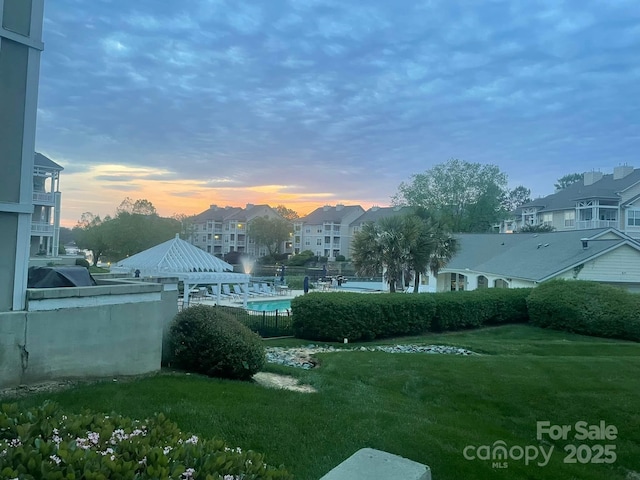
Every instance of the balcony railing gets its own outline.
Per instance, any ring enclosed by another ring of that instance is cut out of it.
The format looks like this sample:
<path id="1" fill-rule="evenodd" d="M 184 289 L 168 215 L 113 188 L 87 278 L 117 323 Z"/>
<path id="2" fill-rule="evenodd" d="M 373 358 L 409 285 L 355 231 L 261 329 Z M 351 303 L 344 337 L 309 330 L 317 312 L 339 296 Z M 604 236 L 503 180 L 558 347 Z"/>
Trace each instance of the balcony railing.
<path id="1" fill-rule="evenodd" d="M 607 228 L 610 227 L 619 228 L 619 221 L 615 220 L 590 220 L 586 221 L 576 221 L 577 229 Z"/>
<path id="2" fill-rule="evenodd" d="M 38 192 L 34 192 L 33 195 L 33 203 L 38 205 L 47 204 L 54 205 L 55 203 L 55 197 L 53 193 Z"/>
<path id="3" fill-rule="evenodd" d="M 31 227 L 31 235 L 53 235 L 54 229 L 53 225 L 42 222 L 32 222 Z"/>

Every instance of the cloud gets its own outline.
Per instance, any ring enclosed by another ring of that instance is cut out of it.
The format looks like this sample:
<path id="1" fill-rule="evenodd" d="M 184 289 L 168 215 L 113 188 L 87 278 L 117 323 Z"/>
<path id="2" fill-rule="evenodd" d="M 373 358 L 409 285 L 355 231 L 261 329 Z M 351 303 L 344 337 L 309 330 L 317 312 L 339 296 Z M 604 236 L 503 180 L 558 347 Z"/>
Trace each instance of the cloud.
<path id="1" fill-rule="evenodd" d="M 77 178 L 74 163 L 88 166 L 125 165 L 143 172 L 101 171 L 86 181 L 94 182 L 94 195 L 106 184 L 134 182 L 144 195 L 152 192 L 149 181 L 177 182 L 172 195 L 206 205 L 235 199 L 242 205 L 247 191 L 260 196 L 262 185 L 276 186 L 265 203 L 295 202 L 297 197 L 287 197 L 294 187 L 309 192 L 304 201 L 342 199 L 387 204 L 400 182 L 451 157 L 499 165 L 512 179 L 529 179 L 536 194 L 551 193 L 554 179 L 570 171 L 596 167 L 608 170 L 619 163 L 637 160 L 639 113 L 632 100 L 640 95 L 637 53 L 640 48 L 640 14 L 633 2 L 491 1 L 480 4 L 452 1 L 273 0 L 268 5 L 261 1 L 195 0 L 191 3 L 119 0 L 88 2 L 59 0 L 47 5 L 44 32 L 46 48 L 42 56 L 37 141 L 39 150 L 53 152 L 66 162 L 62 185 Z M 189 184 L 197 193 L 181 190 Z M 547 174 L 531 173 L 541 167 Z"/>

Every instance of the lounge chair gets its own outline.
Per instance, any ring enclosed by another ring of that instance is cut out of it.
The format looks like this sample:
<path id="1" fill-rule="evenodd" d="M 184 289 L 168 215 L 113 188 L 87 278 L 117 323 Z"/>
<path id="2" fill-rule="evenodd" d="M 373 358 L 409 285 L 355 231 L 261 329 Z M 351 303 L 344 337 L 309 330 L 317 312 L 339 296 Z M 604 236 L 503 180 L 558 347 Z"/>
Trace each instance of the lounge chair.
<path id="1" fill-rule="evenodd" d="M 261 283 L 260 285 L 262 293 L 268 296 L 272 296 L 276 295 L 276 293 L 272 291 L 266 283 Z"/>
<path id="2" fill-rule="evenodd" d="M 242 283 L 239 287 L 243 295 L 245 293 L 251 297 L 260 295 L 258 294 L 260 293 L 251 290 L 250 286 L 243 284 Z"/>
<path id="3" fill-rule="evenodd" d="M 221 291 L 219 291 L 219 287 L 217 285 L 213 285 L 212 288 L 213 295 L 217 300 L 218 296 L 222 299 L 231 299 L 232 297 L 228 295 Z"/>
<path id="4" fill-rule="evenodd" d="M 239 295 L 232 293 L 230 289 L 229 284 L 223 284 L 222 286 L 224 294 L 233 299 L 239 299 L 240 297 Z"/>

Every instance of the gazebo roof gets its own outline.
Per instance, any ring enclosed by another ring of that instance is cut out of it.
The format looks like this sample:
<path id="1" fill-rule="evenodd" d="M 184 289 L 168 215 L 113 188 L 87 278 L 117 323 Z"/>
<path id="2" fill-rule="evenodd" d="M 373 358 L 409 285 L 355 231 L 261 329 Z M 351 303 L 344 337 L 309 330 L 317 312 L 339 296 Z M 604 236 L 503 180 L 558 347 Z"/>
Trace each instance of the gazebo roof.
<path id="1" fill-rule="evenodd" d="M 116 263 L 117 268 L 133 271 L 137 269 L 145 276 L 169 275 L 178 277 L 182 279 L 199 280 L 204 283 L 206 281 L 239 282 L 248 281 L 249 275 L 232 273 L 234 266 L 180 239 L 177 234 L 175 238 L 120 261 Z"/>

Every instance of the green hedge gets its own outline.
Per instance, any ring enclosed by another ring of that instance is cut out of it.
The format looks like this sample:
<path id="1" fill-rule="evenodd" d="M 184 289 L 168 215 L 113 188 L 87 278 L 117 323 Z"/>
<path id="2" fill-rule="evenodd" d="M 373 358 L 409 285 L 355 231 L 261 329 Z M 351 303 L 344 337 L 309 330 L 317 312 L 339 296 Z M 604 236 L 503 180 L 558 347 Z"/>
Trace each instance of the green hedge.
<path id="1" fill-rule="evenodd" d="M 366 340 L 401 335 L 410 335 L 422 333 L 428 330 L 435 311 L 435 303 L 431 295 L 409 295 L 365 294 L 349 292 L 335 292 L 325 293 L 317 292 L 297 297 L 292 300 L 293 324 L 295 335 L 300 338 L 327 341 L 342 341 L 346 337 L 349 341 Z"/>
<path id="2" fill-rule="evenodd" d="M 432 331 L 442 331 L 481 327 L 487 325 L 494 325 L 508 323 L 519 323 L 528 321 L 528 316 L 526 299 L 532 290 L 527 288 L 509 289 L 501 289 L 491 288 L 460 292 L 445 292 L 432 294 L 436 301 L 436 314 L 432 324 Z"/>
<path id="3" fill-rule="evenodd" d="M 567 331 L 587 335 L 616 338 L 640 341 L 640 295 L 627 292 L 618 288 L 589 281 L 569 280 L 553 280 L 542 284 L 533 290 L 527 300 L 531 324 L 540 327 Z"/>
<path id="4" fill-rule="evenodd" d="M 40 407 L 27 410 L 19 409 L 16 404 L 3 404 L 0 408 L 0 479 L 58 480 L 63 479 L 125 480 L 160 479 L 224 479 L 289 480 L 293 478 L 282 467 L 275 468 L 266 464 L 262 454 L 227 445 L 221 440 L 201 438 L 182 432 L 161 413 L 143 421 L 130 419 L 116 414 L 104 415 L 86 411 L 79 414 L 62 412 L 56 404 L 46 403 Z"/>
<path id="5" fill-rule="evenodd" d="M 528 320 L 526 298 L 531 289 L 488 289 L 469 292 L 453 292 L 433 294 L 367 294 L 344 292 L 314 293 L 292 299 L 293 324 L 295 335 L 303 339 L 341 342 L 345 338 L 354 341 L 397 336 L 422 334 L 429 331 L 443 331 L 514 322 L 524 322 Z"/>
<path id="6" fill-rule="evenodd" d="M 197 305 L 183 310 L 175 317 L 170 330 L 170 337 L 172 352 L 172 363 L 179 368 L 211 376 L 244 380 L 248 380 L 265 365 L 265 352 L 261 338 L 227 312 L 213 306 Z"/>

